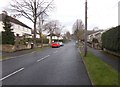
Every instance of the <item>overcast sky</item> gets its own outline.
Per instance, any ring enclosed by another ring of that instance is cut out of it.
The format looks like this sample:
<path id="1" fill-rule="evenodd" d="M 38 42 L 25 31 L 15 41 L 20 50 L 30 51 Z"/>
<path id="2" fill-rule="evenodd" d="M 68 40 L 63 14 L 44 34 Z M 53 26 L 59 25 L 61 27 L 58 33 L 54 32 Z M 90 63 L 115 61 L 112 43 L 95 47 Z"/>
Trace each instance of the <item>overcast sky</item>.
<path id="1" fill-rule="evenodd" d="M 94 28 L 94 27 L 98 27 L 100 29 L 105 29 L 119 25 L 118 24 L 118 3 L 120 0 L 88 0 L 88 29 L 90 30 Z M 84 24 L 85 11 L 84 6 L 85 8 L 85 0 L 54 0 L 54 3 L 56 7 L 53 12 L 50 13 L 49 19 L 52 19 L 59 20 L 62 24 L 66 26 L 65 29 L 70 31 L 71 33 L 71 29 L 73 24 L 76 20 L 77 19 L 81 19 L 83 22 Z M 2 12 L 2 9 L 3 11 L 5 6 L 6 8 L 11 0 L 1 0 L 0 3 L 0 12 Z M 27 20 L 23 18 L 19 18 L 19 20 L 31 27 L 33 27 L 33 25 Z"/>

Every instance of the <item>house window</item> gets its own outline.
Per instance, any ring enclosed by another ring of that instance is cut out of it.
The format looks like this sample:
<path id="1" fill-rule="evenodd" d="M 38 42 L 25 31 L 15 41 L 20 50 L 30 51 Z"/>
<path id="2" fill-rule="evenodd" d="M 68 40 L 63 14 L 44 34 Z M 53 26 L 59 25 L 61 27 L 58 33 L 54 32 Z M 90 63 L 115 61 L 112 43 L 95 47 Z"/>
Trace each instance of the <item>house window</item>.
<path id="1" fill-rule="evenodd" d="M 23 31 L 25 32 L 26 31 L 26 27 L 25 26 Z"/>
<path id="2" fill-rule="evenodd" d="M 17 37 L 19 37 L 19 34 L 16 34 Z"/>
<path id="3" fill-rule="evenodd" d="M 27 27 L 25 31 L 27 32 Z"/>
<path id="4" fill-rule="evenodd" d="M 20 26 L 18 24 L 18 29 L 20 29 Z"/>
<path id="5" fill-rule="evenodd" d="M 23 32 L 24 30 L 24 26 L 22 30 Z"/>

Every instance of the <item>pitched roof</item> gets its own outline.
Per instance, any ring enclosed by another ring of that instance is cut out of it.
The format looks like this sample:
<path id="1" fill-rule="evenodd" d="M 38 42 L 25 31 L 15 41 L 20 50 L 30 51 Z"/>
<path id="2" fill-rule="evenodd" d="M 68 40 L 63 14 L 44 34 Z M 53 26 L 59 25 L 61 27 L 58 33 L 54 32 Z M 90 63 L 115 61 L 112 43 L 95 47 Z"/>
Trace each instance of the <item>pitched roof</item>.
<path id="1" fill-rule="evenodd" d="M 98 32 L 102 32 L 104 30 L 95 30 L 97 31 L 92 30 L 88 30 L 87 33 L 87 35 L 93 34 Z"/>
<path id="2" fill-rule="evenodd" d="M 9 19 L 11 22 L 22 26 L 27 28 L 31 29 L 33 28 L 31 28 L 18 20 L 12 17 L 7 15 Z M 6 15 L 7 14 L 2 13 L 1 15 L 0 13 L 0 21 L 3 21 Z"/>
<path id="3" fill-rule="evenodd" d="M 52 36 L 58 36 L 58 35 L 53 33 Z M 48 35 L 46 36 L 48 36 L 52 35 L 50 34 Z"/>

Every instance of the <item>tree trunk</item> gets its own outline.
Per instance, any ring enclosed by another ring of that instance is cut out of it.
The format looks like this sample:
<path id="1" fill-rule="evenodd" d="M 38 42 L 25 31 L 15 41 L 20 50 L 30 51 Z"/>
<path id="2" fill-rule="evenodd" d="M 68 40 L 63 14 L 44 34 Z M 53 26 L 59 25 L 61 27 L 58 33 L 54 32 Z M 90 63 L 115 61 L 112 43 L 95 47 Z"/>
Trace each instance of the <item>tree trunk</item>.
<path id="1" fill-rule="evenodd" d="M 36 20 L 34 23 L 34 36 L 33 39 L 34 37 L 33 44 L 33 48 L 36 48 Z"/>
<path id="2" fill-rule="evenodd" d="M 37 16 L 37 11 L 36 4 L 36 0 L 34 2 L 34 10 L 33 14 L 34 12 L 33 18 L 34 16 L 34 39 L 33 48 L 36 48 L 36 28 Z"/>
<path id="3" fill-rule="evenodd" d="M 52 32 L 50 35 L 50 44 L 52 44 Z"/>
<path id="4" fill-rule="evenodd" d="M 41 49 L 43 47 L 43 43 L 42 32 L 40 30 L 40 35 L 41 45 Z"/>

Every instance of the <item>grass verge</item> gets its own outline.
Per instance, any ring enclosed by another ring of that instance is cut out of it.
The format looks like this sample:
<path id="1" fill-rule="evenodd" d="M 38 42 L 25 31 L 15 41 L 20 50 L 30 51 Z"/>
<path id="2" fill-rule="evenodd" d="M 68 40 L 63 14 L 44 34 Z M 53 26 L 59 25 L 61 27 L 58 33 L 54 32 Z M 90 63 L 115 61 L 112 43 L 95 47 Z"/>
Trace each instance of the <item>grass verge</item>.
<path id="1" fill-rule="evenodd" d="M 118 76 L 118 72 L 104 62 L 97 57 L 91 52 L 88 52 L 88 54 L 85 58 L 84 56 L 84 62 L 85 60 L 86 67 L 89 73 L 91 79 L 94 85 L 119 85 Z"/>

